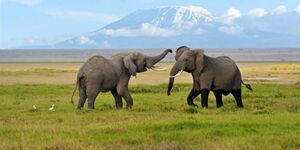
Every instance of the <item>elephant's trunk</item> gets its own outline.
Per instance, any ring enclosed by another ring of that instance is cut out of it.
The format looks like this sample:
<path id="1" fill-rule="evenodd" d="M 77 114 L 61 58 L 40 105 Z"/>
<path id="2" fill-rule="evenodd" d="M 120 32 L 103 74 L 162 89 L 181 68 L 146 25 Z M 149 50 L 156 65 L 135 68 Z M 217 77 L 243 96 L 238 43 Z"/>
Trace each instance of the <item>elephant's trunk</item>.
<path id="1" fill-rule="evenodd" d="M 148 57 L 147 60 L 147 68 L 151 68 L 152 67 L 157 63 L 163 59 L 169 52 L 172 53 L 172 50 L 171 49 L 167 49 L 159 55 L 151 57 Z"/>
<path id="2" fill-rule="evenodd" d="M 169 83 L 167 93 L 168 97 L 171 93 L 171 92 L 174 82 L 175 77 L 179 76 L 183 71 L 183 69 L 181 65 L 178 64 L 183 64 L 177 61 L 171 70 L 169 78 Z"/>
<path id="3" fill-rule="evenodd" d="M 168 97 L 171 93 L 171 92 L 174 82 L 174 78 L 169 78 L 169 83 L 167 93 Z"/>

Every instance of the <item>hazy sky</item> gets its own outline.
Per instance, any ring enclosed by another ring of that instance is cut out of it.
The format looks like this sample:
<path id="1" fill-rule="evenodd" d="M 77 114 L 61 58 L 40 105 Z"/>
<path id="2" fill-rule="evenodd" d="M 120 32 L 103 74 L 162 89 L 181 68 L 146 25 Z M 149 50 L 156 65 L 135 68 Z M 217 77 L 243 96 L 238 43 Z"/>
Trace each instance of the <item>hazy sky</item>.
<path id="1" fill-rule="evenodd" d="M 243 14 L 247 14 L 251 10 L 255 8 L 262 8 L 268 11 L 272 11 L 276 8 L 283 11 L 295 10 L 297 6 L 300 11 L 300 0 L 240 0 L 160 0 L 78 0 L 0 0 L 0 48 L 4 48 L 15 47 L 25 45 L 42 44 L 49 44 L 87 32 L 96 30 L 108 24 L 121 18 L 138 9 L 146 8 L 150 8 L 162 6 L 184 6 L 189 5 L 200 6 L 208 10 L 215 15 L 219 15 L 225 12 L 230 8 L 234 8 L 238 10 Z"/>

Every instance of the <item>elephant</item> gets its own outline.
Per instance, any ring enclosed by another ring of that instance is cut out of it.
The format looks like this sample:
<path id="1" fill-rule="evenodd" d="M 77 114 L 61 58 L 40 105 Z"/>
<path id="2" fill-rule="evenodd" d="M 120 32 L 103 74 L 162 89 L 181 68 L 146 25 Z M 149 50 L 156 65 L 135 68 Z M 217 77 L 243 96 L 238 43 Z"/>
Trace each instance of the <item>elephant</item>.
<path id="1" fill-rule="evenodd" d="M 127 104 L 127 108 L 131 108 L 133 105 L 133 100 L 128 89 L 128 83 L 131 77 L 136 75 L 138 73 L 147 71 L 147 69 L 151 69 L 155 70 L 155 64 L 162 60 L 168 53 L 172 53 L 172 49 L 167 49 L 160 54 L 156 56 L 148 56 L 142 53 L 138 52 L 130 52 L 118 53 L 114 55 L 109 59 L 107 59 L 101 56 L 94 56 L 88 59 L 82 66 L 79 70 L 77 75 L 77 79 L 76 83 L 75 88 L 71 97 L 71 103 L 74 104 L 73 99 L 74 94 L 78 86 L 79 92 L 79 101 L 77 109 L 82 109 L 87 98 L 88 100 L 88 109 L 94 109 L 94 103 L 96 98 L 100 92 L 106 92 L 110 91 L 114 98 L 115 102 L 116 108 L 123 108 L 122 98 L 124 98 Z"/>
<path id="2" fill-rule="evenodd" d="M 192 101 L 201 93 L 201 104 L 203 108 L 208 108 L 208 101 L 209 91 L 212 91 L 214 93 L 216 100 L 216 105 L 219 109 L 219 107 L 223 106 L 222 95 L 227 95 L 231 93 L 234 97 L 236 101 L 238 107 L 243 107 L 243 104 L 241 94 L 241 84 L 245 85 L 248 90 L 252 91 L 251 85 L 243 82 L 240 71 L 235 62 L 230 58 L 226 56 L 214 57 L 210 57 L 204 54 L 204 49 L 198 49 L 192 50 L 186 46 L 180 46 L 176 51 L 175 59 L 176 61 L 170 72 L 167 94 L 169 96 L 174 83 L 174 78 L 180 75 L 184 71 L 192 74 L 193 82 L 193 87 L 190 92 L 187 98 L 187 104 L 193 106 L 198 106 Z"/>

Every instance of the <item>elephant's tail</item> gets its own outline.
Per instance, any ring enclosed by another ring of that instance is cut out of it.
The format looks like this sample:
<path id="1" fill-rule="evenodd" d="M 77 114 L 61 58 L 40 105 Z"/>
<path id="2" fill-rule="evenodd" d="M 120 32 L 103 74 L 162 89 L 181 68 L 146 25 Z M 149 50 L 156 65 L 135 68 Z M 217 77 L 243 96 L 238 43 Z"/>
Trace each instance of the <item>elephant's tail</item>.
<path id="1" fill-rule="evenodd" d="M 250 84 L 245 84 L 243 81 L 242 79 L 241 82 L 244 86 L 245 85 L 245 87 L 251 91 L 253 91 L 253 90 Z"/>
<path id="2" fill-rule="evenodd" d="M 78 86 L 80 78 L 77 78 L 75 87 L 72 94 L 71 99 L 71 104 L 75 105 L 74 104 L 73 98 Z"/>

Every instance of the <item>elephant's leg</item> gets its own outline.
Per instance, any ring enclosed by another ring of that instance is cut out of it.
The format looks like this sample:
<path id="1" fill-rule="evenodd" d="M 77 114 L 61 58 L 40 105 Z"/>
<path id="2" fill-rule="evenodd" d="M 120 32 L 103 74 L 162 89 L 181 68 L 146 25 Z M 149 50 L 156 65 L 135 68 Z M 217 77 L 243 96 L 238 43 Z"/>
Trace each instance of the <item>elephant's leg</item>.
<path id="1" fill-rule="evenodd" d="M 90 87 L 92 88 L 88 88 L 87 90 L 88 104 L 88 109 L 94 109 L 95 107 L 94 106 L 95 100 L 99 92 L 98 88 Z"/>
<path id="2" fill-rule="evenodd" d="M 129 92 L 128 88 L 128 84 L 130 76 L 129 76 L 126 75 L 122 76 L 117 86 L 117 93 L 124 98 L 127 104 L 127 106 L 126 104 L 127 108 L 131 108 L 133 104 L 133 100 Z"/>
<path id="3" fill-rule="evenodd" d="M 187 101 L 188 105 L 195 106 L 197 107 L 197 105 L 193 103 L 193 101 L 201 92 L 197 90 L 196 90 L 193 88 L 190 92 L 187 98 Z"/>
<path id="4" fill-rule="evenodd" d="M 126 106 L 127 108 L 131 108 L 133 105 L 133 100 L 129 92 L 130 91 L 128 91 L 124 93 L 123 96 L 127 104 Z"/>
<path id="5" fill-rule="evenodd" d="M 125 100 L 127 104 L 127 106 L 126 104 L 127 108 L 131 108 L 133 104 L 133 100 L 128 90 L 128 88 L 120 86 L 121 87 L 117 87 L 117 93 L 122 96 Z"/>
<path id="6" fill-rule="evenodd" d="M 201 92 L 201 101 L 202 107 L 207 108 L 208 106 L 208 102 L 209 90 L 207 89 L 202 89 Z"/>
<path id="7" fill-rule="evenodd" d="M 236 89 L 238 90 L 234 90 L 231 92 L 235 99 L 238 107 L 243 107 L 243 105 L 241 95 L 241 89 Z"/>
<path id="8" fill-rule="evenodd" d="M 219 107 L 223 106 L 222 95 L 222 90 L 215 90 L 217 91 L 213 91 L 216 99 L 216 105 L 219 109 Z"/>
<path id="9" fill-rule="evenodd" d="M 84 108 L 83 107 L 85 102 L 87 98 L 86 92 L 86 88 L 82 87 L 79 87 L 79 102 L 77 108 L 78 109 Z"/>
<path id="10" fill-rule="evenodd" d="M 116 89 L 112 89 L 114 90 L 111 90 L 112 95 L 114 96 L 116 108 L 118 109 L 123 107 L 122 98 L 119 94 L 118 94 Z"/>

